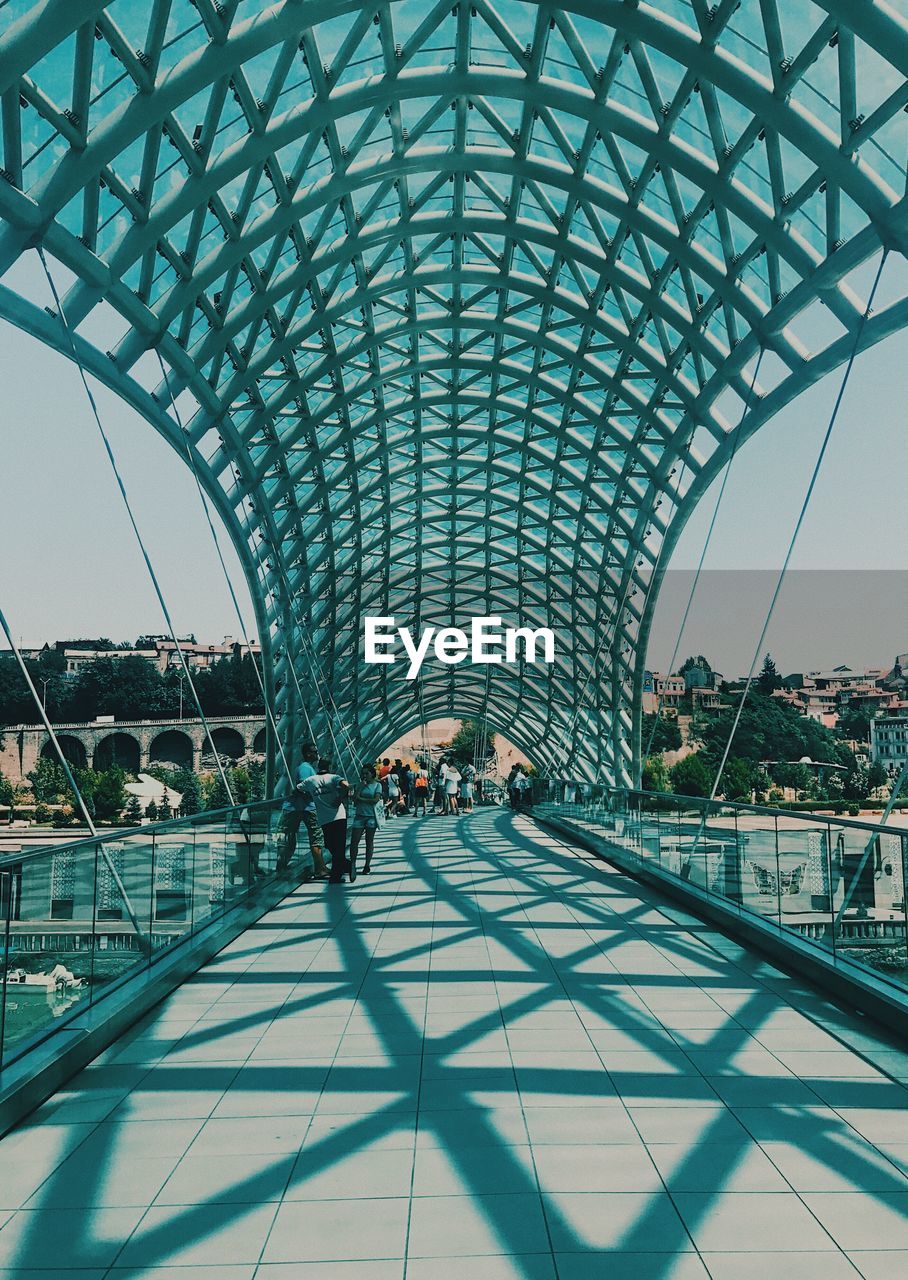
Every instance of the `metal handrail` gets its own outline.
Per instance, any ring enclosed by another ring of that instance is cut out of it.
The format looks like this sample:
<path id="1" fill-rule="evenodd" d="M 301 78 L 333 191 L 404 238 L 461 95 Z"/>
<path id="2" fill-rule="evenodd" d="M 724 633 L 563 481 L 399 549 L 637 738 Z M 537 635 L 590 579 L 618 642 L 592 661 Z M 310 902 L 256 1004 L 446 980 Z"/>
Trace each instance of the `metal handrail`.
<path id="1" fill-rule="evenodd" d="M 833 821 L 837 824 L 861 830 L 891 834 L 902 832 L 908 836 L 908 828 L 893 827 L 879 823 L 874 823 L 832 814 L 789 810 L 734 801 L 710 800 L 706 797 L 693 797 L 677 793 L 666 793 L 627 788 L 607 787 L 606 791 L 611 795 L 620 794 L 630 797 L 641 797 L 670 802 L 684 802 L 701 809 L 706 806 L 774 817 L 780 816 L 806 822 Z"/>
<path id="2" fill-rule="evenodd" d="M 58 844 L 40 845 L 21 852 L 0 857 L 0 871 L 47 854 L 74 851 L 140 832 L 155 836 L 159 833 L 165 833 L 176 827 L 184 828 L 188 825 L 215 820 L 239 812 L 247 812 L 251 815 L 256 812 L 266 812 L 281 804 L 281 800 L 273 799 L 226 807 L 216 810 L 203 810 L 196 814 L 173 818 L 165 821 L 131 826 L 105 828 L 103 835 L 83 837 L 77 840 Z"/>
<path id="3" fill-rule="evenodd" d="M 186 945 L 236 908 L 256 903 L 258 886 L 279 886 L 291 870 L 290 859 L 282 859 L 280 798 L 221 808 L 136 827 L 111 827 L 108 832 L 12 855 L 0 862 L 0 902 L 6 905 L 0 916 L 0 1069 L 19 1059 L 137 976 L 156 970 L 159 961 Z M 38 954 L 46 972 L 39 972 L 38 992 L 49 979 L 62 1000 L 68 991 L 81 993 L 62 1007 L 53 1006 L 32 1024 L 37 1005 L 19 1004 L 29 987 L 30 958 Z M 48 884 L 39 860 L 54 860 L 61 854 L 70 854 L 69 906 L 79 906 L 78 914 L 53 915 L 53 873 Z M 117 914 L 109 915 L 99 874 L 106 854 L 106 872 L 116 893 Z M 182 842 L 184 860 L 170 884 L 167 862 L 159 881 L 159 861 L 178 848 Z M 85 933 L 94 940 L 105 932 L 127 940 L 126 945 L 81 947 L 78 938 Z M 116 843 L 133 848 L 130 866 L 116 866 L 113 856 Z M 306 855 L 297 858 L 296 870 L 304 876 Z M 168 894 L 179 895 L 178 909 L 174 911 Z M 19 1021 L 10 1022 L 11 1007 Z M 58 941 L 56 935 L 76 942 Z"/>

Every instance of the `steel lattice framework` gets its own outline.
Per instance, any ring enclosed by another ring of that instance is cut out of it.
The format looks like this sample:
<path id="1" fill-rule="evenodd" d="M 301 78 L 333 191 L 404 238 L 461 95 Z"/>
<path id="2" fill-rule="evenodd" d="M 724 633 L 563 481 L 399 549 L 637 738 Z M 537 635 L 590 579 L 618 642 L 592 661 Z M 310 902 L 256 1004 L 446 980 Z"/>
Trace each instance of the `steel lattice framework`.
<path id="1" fill-rule="evenodd" d="M 184 455 L 188 436 L 200 475 L 237 544 L 252 588 L 283 729 L 291 740 L 301 723 L 292 663 L 316 723 L 326 713 L 314 690 L 327 687 L 358 748 L 367 750 L 437 714 L 484 715 L 545 765 L 562 766 L 569 752 L 587 775 L 626 779 L 632 766 L 646 634 L 661 571 L 691 507 L 726 460 L 735 428 L 744 439 L 812 381 L 908 320 L 905 300 L 887 303 L 860 326 L 866 296 L 849 280 L 885 248 L 904 254 L 907 242 L 908 34 L 904 12 L 873 0 L 577 0 L 554 7 L 534 0 L 282 0 L 266 7 L 258 0 L 0 0 L 0 273 L 37 244 L 69 273 L 63 307 L 85 367 L 125 398 Z M 360 618 L 388 613 L 411 625 L 462 625 L 475 613 L 558 630 L 561 646 L 556 668 L 433 667 L 419 683 L 360 661 Z M 70 355 L 63 323 L 6 282 L 0 285 L 0 313 Z M 183 426 L 178 422 L 153 349 L 165 360 Z M 757 351 L 764 350 L 758 383 L 749 392 Z"/>

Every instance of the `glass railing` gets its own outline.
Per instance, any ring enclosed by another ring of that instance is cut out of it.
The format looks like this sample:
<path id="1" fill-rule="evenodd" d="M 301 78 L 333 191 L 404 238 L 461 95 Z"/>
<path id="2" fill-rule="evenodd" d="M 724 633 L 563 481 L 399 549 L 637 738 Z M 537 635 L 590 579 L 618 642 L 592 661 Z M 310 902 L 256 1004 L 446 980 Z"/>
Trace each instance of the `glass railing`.
<path id="1" fill-rule="evenodd" d="M 838 962 L 856 965 L 908 992 L 908 932 L 905 895 L 908 827 L 881 825 L 817 814 L 797 813 L 744 804 L 719 802 L 658 793 L 610 789 L 574 783 L 553 782 L 536 812 L 558 817 L 601 838 L 627 860 L 656 867 L 732 910 L 758 918 L 824 952 Z"/>
<path id="2" fill-rule="evenodd" d="M 175 947 L 253 895 L 257 887 L 283 874 L 277 867 L 280 851 L 280 802 L 266 801 L 140 827 L 112 831 L 103 836 L 0 858 L 0 1066 L 5 1065 L 75 1017 L 119 983 L 153 965 Z M 309 864 L 309 852 L 299 848 L 289 874 L 299 877 Z"/>

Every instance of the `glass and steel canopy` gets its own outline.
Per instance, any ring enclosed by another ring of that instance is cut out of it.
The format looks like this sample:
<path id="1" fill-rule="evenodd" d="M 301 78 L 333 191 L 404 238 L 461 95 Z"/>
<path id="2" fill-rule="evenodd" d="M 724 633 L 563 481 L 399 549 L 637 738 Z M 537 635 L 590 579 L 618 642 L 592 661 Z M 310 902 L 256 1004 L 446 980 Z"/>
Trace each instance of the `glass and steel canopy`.
<path id="1" fill-rule="evenodd" d="M 691 508 L 739 441 L 851 353 L 906 323 L 905 299 L 882 305 L 862 324 L 865 298 L 850 279 L 885 249 L 904 255 L 908 241 L 908 29 L 905 8 L 869 0 L 579 1 L 553 6 L 532 1 L 282 0 L 266 7 L 254 0 L 0 0 L 0 274 L 38 244 L 69 283 L 62 305 L 84 366 L 128 400 L 185 456 L 186 445 L 244 560 L 285 733 L 302 732 L 293 667 L 313 721 L 337 716 L 363 751 L 435 715 L 484 715 L 544 765 L 625 782 L 632 772 L 645 640 L 660 573 Z M 433 666 L 415 683 L 397 666 L 365 666 L 360 659 L 360 618 L 372 612 L 414 627 L 464 625 L 476 613 L 558 632 L 556 668 Z M 64 324 L 0 278 L 0 314 L 70 355 Z"/>

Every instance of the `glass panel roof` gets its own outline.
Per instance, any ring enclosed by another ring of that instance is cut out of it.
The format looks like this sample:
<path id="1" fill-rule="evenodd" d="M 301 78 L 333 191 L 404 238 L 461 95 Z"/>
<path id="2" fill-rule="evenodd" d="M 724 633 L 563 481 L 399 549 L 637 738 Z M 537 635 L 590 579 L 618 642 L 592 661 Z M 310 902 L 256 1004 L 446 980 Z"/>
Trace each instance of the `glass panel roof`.
<path id="1" fill-rule="evenodd" d="M 253 3 L 249 0 L 0 0 L 0 273 L 38 243 L 76 277 L 63 306 L 79 335 L 105 305 L 105 350 L 84 338 L 84 357 L 180 449 L 197 447 L 200 471 L 243 553 L 291 730 L 295 692 L 314 661 L 363 749 L 432 715 L 485 714 L 541 762 L 561 768 L 571 755 L 590 776 L 627 777 L 635 750 L 620 705 L 634 707 L 654 575 L 693 503 L 728 455 L 731 432 L 749 433 L 813 379 L 905 319 L 900 302 L 861 326 L 864 301 L 843 281 L 882 248 L 905 252 L 908 48 L 904 13 L 873 0 L 660 0 L 660 4 L 588 0 L 553 6 L 530 0 L 398 0 Z M 405 682 L 400 667 L 364 667 L 355 648 L 361 615 L 393 614 L 409 625 L 460 625 L 479 612 L 558 629 L 562 642 L 553 679 L 525 670 L 436 667 L 420 682 Z M 2 313 L 67 349 L 60 329 L 37 319 L 31 300 L 8 293 Z M 759 349 L 772 353 L 773 383 L 749 387 Z M 169 388 L 146 357 L 155 348 L 167 364 Z M 831 324 L 814 325 L 817 297 Z"/>

